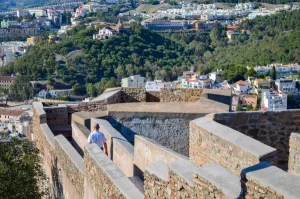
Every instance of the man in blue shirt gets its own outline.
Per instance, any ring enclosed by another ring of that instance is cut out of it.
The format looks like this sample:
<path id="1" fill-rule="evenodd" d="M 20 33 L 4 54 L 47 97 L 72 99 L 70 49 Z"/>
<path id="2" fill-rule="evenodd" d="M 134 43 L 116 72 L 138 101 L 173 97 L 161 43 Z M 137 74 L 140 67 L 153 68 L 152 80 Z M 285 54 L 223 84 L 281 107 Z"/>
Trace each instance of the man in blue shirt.
<path id="1" fill-rule="evenodd" d="M 103 133 L 99 131 L 100 127 L 99 124 L 96 124 L 94 127 L 94 132 L 92 132 L 89 136 L 87 141 L 91 144 L 92 143 L 96 143 L 101 149 L 101 150 L 105 149 L 105 152 L 107 156 L 108 154 L 107 149 L 107 145 L 106 141 L 107 141 L 104 134 Z"/>

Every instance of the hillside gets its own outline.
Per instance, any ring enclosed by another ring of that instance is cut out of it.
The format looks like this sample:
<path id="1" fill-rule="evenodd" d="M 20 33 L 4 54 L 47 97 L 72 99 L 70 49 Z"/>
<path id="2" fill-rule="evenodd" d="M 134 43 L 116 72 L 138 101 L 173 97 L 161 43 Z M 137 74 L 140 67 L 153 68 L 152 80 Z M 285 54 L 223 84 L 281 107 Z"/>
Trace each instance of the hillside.
<path id="1" fill-rule="evenodd" d="M 42 43 L 30 48 L 26 54 L 1 71 L 2 74 L 20 73 L 32 79 L 48 78 L 54 73 L 60 76 L 63 81 L 76 87 L 82 94 L 88 90 L 96 88 L 99 94 L 105 88 L 118 85 L 121 78 L 136 74 L 140 74 L 148 78 L 162 78 L 168 81 L 174 80 L 192 65 L 198 70 L 207 73 L 213 70 L 222 68 L 226 79 L 233 81 L 245 78 L 248 74 L 244 66 L 266 65 L 272 63 L 300 63 L 300 20 L 300 10 L 290 12 L 286 12 L 266 17 L 259 17 L 253 20 L 246 20 L 241 25 L 241 29 L 247 30 L 248 34 L 238 36 L 229 42 L 224 28 L 220 24 L 215 24 L 213 30 L 209 33 L 197 33 L 196 35 L 171 33 L 163 35 L 143 28 L 137 25 L 133 26 L 131 34 L 122 34 L 104 41 L 91 40 L 96 30 L 87 29 L 83 26 L 76 27 L 69 32 L 68 38 L 57 44 L 46 44 Z"/>

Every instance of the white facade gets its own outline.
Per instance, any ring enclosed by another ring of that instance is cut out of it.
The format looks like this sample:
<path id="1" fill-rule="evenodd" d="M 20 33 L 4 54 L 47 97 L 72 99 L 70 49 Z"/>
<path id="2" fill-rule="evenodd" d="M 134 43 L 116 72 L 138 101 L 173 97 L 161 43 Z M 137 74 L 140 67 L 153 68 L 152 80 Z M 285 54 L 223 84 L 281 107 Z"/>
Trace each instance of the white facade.
<path id="1" fill-rule="evenodd" d="M 145 85 L 146 91 L 153 91 L 158 92 L 162 89 L 160 88 L 176 88 L 176 83 L 172 82 L 165 82 L 151 81 L 147 81 Z"/>
<path id="2" fill-rule="evenodd" d="M 118 0 L 106 0 L 107 3 L 118 3 L 120 1 Z"/>
<path id="3" fill-rule="evenodd" d="M 32 16 L 34 13 L 36 17 L 41 16 L 46 16 L 46 10 L 44 9 L 28 9 L 28 11 Z"/>
<path id="4" fill-rule="evenodd" d="M 182 79 L 182 88 L 209 88 L 211 87 L 211 83 L 210 79 L 189 79 L 191 80 Z"/>
<path id="5" fill-rule="evenodd" d="M 233 86 L 233 89 L 236 94 L 246 94 L 253 93 L 253 84 L 252 86 L 250 82 L 239 80 L 241 81 L 236 82 Z"/>
<path id="6" fill-rule="evenodd" d="M 209 75 L 209 79 L 210 79 L 214 82 L 215 82 L 219 83 L 223 81 L 222 76 L 222 70 L 218 70 L 215 72 L 211 72 Z"/>
<path id="7" fill-rule="evenodd" d="M 273 64 L 265 66 L 258 66 L 254 67 L 254 71 L 255 70 L 257 74 L 265 74 L 270 73 L 274 65 L 275 67 L 276 72 L 280 73 L 284 73 L 299 72 L 300 70 L 300 65 L 297 63 L 293 64 L 289 64 L 287 65 L 279 64 Z"/>
<path id="8" fill-rule="evenodd" d="M 66 89 L 62 90 L 53 90 L 47 91 L 43 90 L 39 92 L 37 97 L 42 98 L 46 98 L 47 94 L 50 94 L 52 98 L 62 97 L 66 97 L 69 96 L 73 94 L 73 89 Z"/>
<path id="9" fill-rule="evenodd" d="M 273 92 L 266 91 L 268 92 L 262 92 L 262 99 L 261 104 L 262 110 L 274 111 L 279 110 L 286 110 L 287 108 L 287 95 L 283 93 Z"/>
<path id="10" fill-rule="evenodd" d="M 279 92 L 288 93 L 294 93 L 298 92 L 298 89 L 296 87 L 296 81 L 288 79 L 277 79 L 275 82 L 276 87 Z"/>
<path id="11" fill-rule="evenodd" d="M 123 78 L 121 82 L 121 86 L 123 87 L 134 88 L 144 88 L 145 86 L 145 77 L 141 77 L 140 75 L 133 75 L 135 76 L 131 76 L 127 78 Z"/>

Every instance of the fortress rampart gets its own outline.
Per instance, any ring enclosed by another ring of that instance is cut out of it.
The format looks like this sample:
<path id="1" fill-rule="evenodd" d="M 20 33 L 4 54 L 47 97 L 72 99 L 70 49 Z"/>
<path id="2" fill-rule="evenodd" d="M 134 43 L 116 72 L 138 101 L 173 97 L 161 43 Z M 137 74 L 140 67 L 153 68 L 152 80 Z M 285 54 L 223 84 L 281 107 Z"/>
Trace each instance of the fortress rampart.
<path id="1" fill-rule="evenodd" d="M 75 105 L 75 104 L 51 107 L 44 106 L 39 102 L 34 103 L 33 133 L 31 137 L 40 150 L 44 160 L 43 164 L 51 187 L 52 198 L 87 198 L 91 199 L 108 198 L 215 198 L 299 198 L 300 193 L 299 162 L 299 134 L 299 130 L 296 118 L 300 110 L 274 112 L 230 113 L 223 109 L 223 105 L 204 100 L 203 103 L 186 103 L 182 102 L 166 103 L 141 103 L 110 104 L 109 99 L 113 99 L 112 103 L 118 102 L 113 96 L 108 95 L 99 101 Z M 109 155 L 107 156 L 94 144 L 87 144 L 86 140 L 94 123 L 99 123 L 108 140 Z M 175 137 L 179 136 L 183 141 L 179 151 L 171 144 L 179 140 L 166 139 L 171 136 Z M 177 123 L 185 127 L 184 134 L 178 134 L 176 128 L 180 128 Z M 125 133 L 124 129 L 134 134 L 129 136 Z M 184 119 L 184 125 L 176 120 Z M 271 131 L 280 137 L 275 139 Z M 175 130 L 166 131 L 167 127 Z M 58 119 L 62 114 L 62 120 Z M 254 130 L 259 132 L 253 134 Z M 63 128 L 61 132 L 59 126 Z"/>

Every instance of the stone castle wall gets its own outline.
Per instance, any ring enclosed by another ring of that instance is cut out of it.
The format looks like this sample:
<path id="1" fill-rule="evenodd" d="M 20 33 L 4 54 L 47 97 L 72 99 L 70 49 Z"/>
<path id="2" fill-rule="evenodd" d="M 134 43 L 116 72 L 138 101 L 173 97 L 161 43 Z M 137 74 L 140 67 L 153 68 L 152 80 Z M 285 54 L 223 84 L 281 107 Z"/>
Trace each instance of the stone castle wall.
<path id="1" fill-rule="evenodd" d="M 285 170 L 287 170 L 288 166 L 289 148 L 289 139 L 292 132 L 299 132 L 300 128 L 300 110 L 289 110 L 285 111 L 259 112 L 249 112 L 227 113 L 218 113 L 211 116 L 215 121 L 219 123 L 234 129 L 263 143 L 269 146 L 273 147 L 277 149 L 277 161 L 276 165 Z"/>
<path id="2" fill-rule="evenodd" d="M 288 172 L 299 177 L 300 177 L 300 134 L 298 133 L 292 133 L 290 137 L 289 144 L 289 157 L 288 168 Z"/>
<path id="3" fill-rule="evenodd" d="M 162 88 L 160 92 L 160 102 L 195 102 L 199 101 L 202 96 L 203 90 L 204 89 L 200 89 L 182 88 L 176 88 L 172 89 Z"/>
<path id="4" fill-rule="evenodd" d="M 236 175 L 240 175 L 240 174 L 243 169 L 258 163 L 264 160 L 272 162 L 276 161 L 275 156 L 277 150 L 273 148 L 259 142 L 232 129 L 218 123 L 208 118 L 204 117 L 192 121 L 190 127 L 190 161 L 191 161 L 198 166 L 208 163 L 215 162 L 226 168 L 232 172 Z"/>
<path id="5" fill-rule="evenodd" d="M 229 171 L 216 164 L 208 164 L 201 168 L 197 167 L 189 162 L 184 160 L 180 160 L 168 164 L 161 162 L 157 162 L 147 167 L 145 174 L 145 198 L 150 199 L 177 199 L 190 198 L 213 199 L 218 198 L 222 199 L 233 198 L 239 198 L 241 189 L 240 185 L 239 178 L 230 173 Z M 215 177 L 216 174 L 221 174 L 220 178 L 216 181 Z"/>
<path id="6" fill-rule="evenodd" d="M 62 135 L 54 136 L 47 123 L 47 117 L 42 104 L 34 102 L 33 130 L 33 140 L 40 151 L 44 161 L 43 166 L 49 179 L 50 198 L 58 198 L 75 199 L 83 198 L 87 199 L 94 198 L 133 198 L 133 194 L 137 198 L 143 198 L 141 193 L 125 175 L 115 166 L 115 170 L 112 174 L 110 168 L 106 167 L 108 163 L 113 164 L 113 163 L 105 154 L 106 160 L 95 158 L 100 153 L 94 151 L 98 149 L 104 154 L 97 145 L 93 146 L 85 151 L 84 160 L 67 139 Z M 84 164 L 87 169 L 84 169 Z M 92 172 L 97 170 L 97 173 Z"/>
<path id="7" fill-rule="evenodd" d="M 154 92 L 150 91 L 147 91 L 146 94 L 146 102 L 160 102 L 160 92 L 156 92 L 152 91 Z"/>

